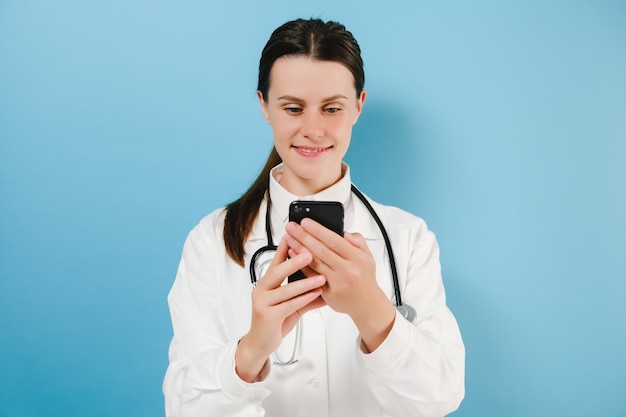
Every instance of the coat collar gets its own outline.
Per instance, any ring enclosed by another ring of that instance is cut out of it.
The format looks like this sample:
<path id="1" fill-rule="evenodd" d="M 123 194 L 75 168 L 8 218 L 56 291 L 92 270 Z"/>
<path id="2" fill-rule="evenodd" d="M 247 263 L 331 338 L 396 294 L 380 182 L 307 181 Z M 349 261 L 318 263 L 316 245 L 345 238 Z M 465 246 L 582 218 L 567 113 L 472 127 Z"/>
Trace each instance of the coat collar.
<path id="1" fill-rule="evenodd" d="M 309 196 L 299 197 L 290 193 L 278 183 L 282 169 L 282 163 L 271 171 L 269 193 L 271 197 L 271 212 L 272 234 L 274 242 L 277 245 L 284 232 L 284 227 L 288 219 L 288 209 L 290 202 L 298 200 L 341 201 L 344 207 L 344 227 L 346 231 L 360 233 L 367 239 L 383 239 L 373 218 L 361 201 L 351 191 L 351 182 L 349 166 L 344 163 L 344 175 L 339 181 L 321 192 Z M 267 202 L 267 197 L 260 206 L 258 216 L 248 240 L 250 242 L 259 240 L 267 244 L 265 225 Z M 380 206 L 369 200 L 376 209 L 378 205 L 377 212 L 381 217 Z"/>

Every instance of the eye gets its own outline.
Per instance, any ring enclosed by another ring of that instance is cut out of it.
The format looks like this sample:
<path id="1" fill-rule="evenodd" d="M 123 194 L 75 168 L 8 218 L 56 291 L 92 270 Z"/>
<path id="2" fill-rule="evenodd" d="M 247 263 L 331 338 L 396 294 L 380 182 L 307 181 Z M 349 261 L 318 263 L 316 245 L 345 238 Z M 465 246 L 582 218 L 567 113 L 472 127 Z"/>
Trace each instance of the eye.
<path id="1" fill-rule="evenodd" d="M 333 114 L 339 112 L 341 109 L 337 107 L 331 107 L 324 109 L 324 111 L 330 114 Z"/>
<path id="2" fill-rule="evenodd" d="M 284 109 L 287 113 L 292 114 L 298 114 L 302 112 L 302 109 L 298 107 L 285 107 Z"/>

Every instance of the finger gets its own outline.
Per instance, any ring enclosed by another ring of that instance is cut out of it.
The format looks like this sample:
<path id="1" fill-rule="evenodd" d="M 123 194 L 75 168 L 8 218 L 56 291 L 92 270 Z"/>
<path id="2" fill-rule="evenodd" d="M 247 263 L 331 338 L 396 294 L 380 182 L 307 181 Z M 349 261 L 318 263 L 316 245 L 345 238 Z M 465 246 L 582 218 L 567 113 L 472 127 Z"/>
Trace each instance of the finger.
<path id="1" fill-rule="evenodd" d="M 320 296 L 302 308 L 298 310 L 298 314 L 302 315 L 307 312 L 325 306 L 326 304 L 325 300 Z"/>
<path id="2" fill-rule="evenodd" d="M 313 258 L 310 264 L 299 271 L 303 272 L 306 277 L 310 277 L 314 275 L 320 274 L 324 275 L 333 270 L 319 260 L 315 258 Z M 290 257 L 297 256 L 298 252 L 296 250 L 290 249 L 289 254 Z M 308 250 L 302 245 L 298 242 L 297 244 L 303 252 Z M 295 241 L 292 237 L 291 239 Z"/>
<path id="3" fill-rule="evenodd" d="M 267 303 L 271 306 L 283 304 L 308 292 L 317 290 L 325 284 L 326 280 L 324 276 L 318 274 L 307 279 L 299 280 L 279 287 L 267 294 Z"/>
<path id="4" fill-rule="evenodd" d="M 364 237 L 359 233 L 354 233 L 344 232 L 344 236 L 345 240 L 346 240 L 354 246 L 361 249 L 365 249 L 369 250 L 369 249 L 366 242 Z"/>
<path id="5" fill-rule="evenodd" d="M 263 289 L 270 289 L 279 287 L 286 277 L 294 273 L 298 270 L 305 267 L 311 262 L 312 258 L 311 254 L 308 252 L 303 252 L 292 258 L 287 259 L 288 247 L 286 240 L 282 239 L 278 247 L 275 256 L 270 265 L 267 271 L 257 286 Z"/>
<path id="6" fill-rule="evenodd" d="M 270 264 L 270 267 L 275 266 L 286 260 L 287 250 L 288 252 L 289 247 L 283 238 L 279 243 L 278 247 L 277 247 L 275 255 Z"/>
<path id="7" fill-rule="evenodd" d="M 290 247 L 298 249 L 304 247 L 312 253 L 314 260 L 311 265 L 314 269 L 322 273 L 324 272 L 319 268 L 318 260 L 332 268 L 340 261 L 342 257 L 336 250 L 343 245 L 351 246 L 338 235 L 314 221 L 309 219 L 303 219 L 301 223 L 306 224 L 312 223 L 309 230 L 305 230 L 304 227 L 294 222 L 288 223 L 286 227 L 287 234 L 285 236 L 285 240 L 289 243 Z M 345 248 L 340 250 L 345 253 Z"/>
<path id="8" fill-rule="evenodd" d="M 288 253 L 290 257 L 294 257 L 303 252 L 308 251 L 303 245 L 294 238 L 287 234 L 284 237 L 290 247 Z M 308 277 L 315 275 L 321 274 L 321 271 L 317 271 L 309 265 L 309 266 L 302 268 L 301 267 L 301 271 Z"/>
<path id="9" fill-rule="evenodd" d="M 301 316 L 307 312 L 313 310 L 320 308 L 326 305 L 326 303 L 322 297 L 318 295 L 318 297 L 314 299 L 303 307 L 296 311 L 297 317 Z"/>
<path id="10" fill-rule="evenodd" d="M 306 267 L 301 269 L 305 276 L 309 277 L 320 274 L 325 274 L 331 270 L 325 265 L 324 265 L 318 260 L 313 259 L 311 263 Z M 287 233 L 283 236 L 289 246 L 289 256 L 293 257 L 308 250 L 298 241 Z M 315 267 L 312 266 L 317 266 L 317 270 Z"/>
<path id="11" fill-rule="evenodd" d="M 300 225 L 305 231 L 313 236 L 317 239 L 325 243 L 329 246 L 333 247 L 337 245 L 340 246 L 343 244 L 343 235 L 340 235 L 333 231 L 325 227 L 321 224 L 310 218 L 305 218 L 301 221 Z"/>
<path id="12" fill-rule="evenodd" d="M 295 251 L 296 255 L 304 251 L 306 251 L 306 249 L 303 244 L 299 241 L 293 236 L 289 234 L 288 229 L 287 232 L 284 236 L 283 238 L 286 242 L 288 244 L 290 252 L 291 251 Z"/>
<path id="13" fill-rule="evenodd" d="M 283 317 L 288 317 L 302 309 L 306 307 L 310 303 L 321 296 L 323 288 L 319 287 L 289 299 L 275 306 L 274 308 L 277 314 Z M 288 287 L 288 285 L 284 287 Z"/>
<path id="14" fill-rule="evenodd" d="M 310 302 L 292 314 L 285 320 L 284 325 L 284 329 L 289 332 L 295 325 L 299 318 L 304 314 L 309 311 L 320 308 L 326 305 L 326 303 L 322 297 L 318 296 Z"/>
<path id="15" fill-rule="evenodd" d="M 321 272 L 314 270 L 310 265 L 303 268 L 301 268 L 301 270 L 304 274 L 306 277 L 310 277 L 321 274 Z M 289 257 L 294 257 L 298 255 L 298 252 L 290 248 L 289 251 Z"/>

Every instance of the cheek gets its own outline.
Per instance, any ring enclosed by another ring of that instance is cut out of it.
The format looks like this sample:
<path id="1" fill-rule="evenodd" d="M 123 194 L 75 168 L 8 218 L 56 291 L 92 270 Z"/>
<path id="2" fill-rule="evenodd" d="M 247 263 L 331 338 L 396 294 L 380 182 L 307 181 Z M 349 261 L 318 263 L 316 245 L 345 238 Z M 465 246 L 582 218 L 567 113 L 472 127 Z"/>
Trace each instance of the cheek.
<path id="1" fill-rule="evenodd" d="M 292 136 L 298 128 L 294 121 L 287 118 L 275 118 L 272 122 L 272 128 L 274 136 L 276 140 L 287 139 Z"/>
<path id="2" fill-rule="evenodd" d="M 338 118 L 334 119 L 327 124 L 327 130 L 333 132 L 333 135 L 337 137 L 337 139 L 342 139 L 346 140 L 350 137 L 352 129 L 352 124 L 350 119 L 346 117 L 347 118 Z"/>

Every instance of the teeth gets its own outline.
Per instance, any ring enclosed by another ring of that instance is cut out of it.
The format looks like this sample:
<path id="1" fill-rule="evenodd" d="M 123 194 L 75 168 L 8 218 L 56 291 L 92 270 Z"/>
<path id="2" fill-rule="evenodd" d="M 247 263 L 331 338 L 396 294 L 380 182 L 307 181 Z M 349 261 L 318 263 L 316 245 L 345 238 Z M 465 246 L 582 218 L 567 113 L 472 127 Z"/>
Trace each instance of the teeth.
<path id="1" fill-rule="evenodd" d="M 309 153 L 314 153 L 321 152 L 325 150 L 325 148 L 309 149 L 311 148 L 299 148 L 302 152 Z"/>

